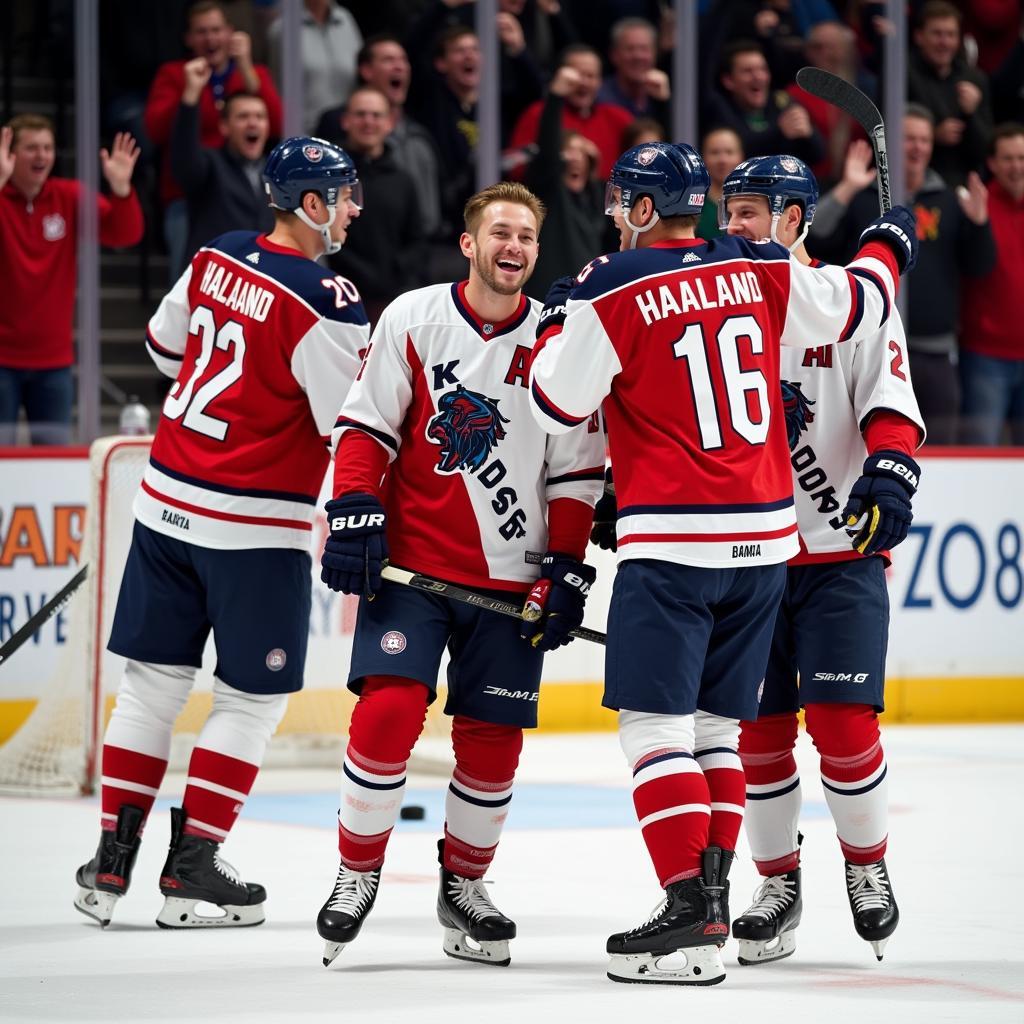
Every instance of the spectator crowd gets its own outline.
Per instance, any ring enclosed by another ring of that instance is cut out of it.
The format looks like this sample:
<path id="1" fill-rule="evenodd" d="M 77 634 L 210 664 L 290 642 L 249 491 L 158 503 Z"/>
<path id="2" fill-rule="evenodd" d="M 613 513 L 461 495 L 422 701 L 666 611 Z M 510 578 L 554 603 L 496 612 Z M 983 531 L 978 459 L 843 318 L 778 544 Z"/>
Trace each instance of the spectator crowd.
<path id="1" fill-rule="evenodd" d="M 889 126 L 890 148 L 902 145 L 905 195 L 917 214 L 921 259 L 907 286 L 907 334 L 914 384 L 933 444 L 1024 442 L 1024 3 L 926 1 L 908 4 L 908 102 L 902 124 Z M 304 86 L 303 130 L 344 146 L 358 167 L 367 203 L 343 251 L 330 258 L 333 270 L 351 280 L 363 295 L 372 322 L 401 291 L 465 274 L 453 255 L 465 201 L 474 190 L 482 59 L 472 0 L 304 0 L 299 32 Z M 100 200 L 103 244 L 130 245 L 141 235 L 139 202 L 124 167 L 158 214 L 147 227 L 167 249 L 172 280 L 205 241 L 229 229 L 265 229 L 271 222 L 260 178 L 263 155 L 282 132 L 280 15 L 272 0 L 176 0 L 144 5 L 101 0 L 103 131 L 120 139 L 103 160 L 110 193 Z M 632 144 L 669 137 L 672 96 L 672 6 L 655 0 L 497 0 L 502 175 L 528 183 L 549 211 L 530 294 L 542 298 L 551 282 L 617 245 L 604 214 L 604 181 L 617 155 Z M 701 148 L 712 182 L 698 234 L 715 238 L 722 181 L 743 158 L 781 152 L 803 159 L 817 175 L 822 195 L 807 245 L 813 257 L 844 263 L 878 207 L 871 148 L 857 122 L 795 85 L 796 69 L 810 63 L 842 76 L 879 102 L 888 5 L 865 0 L 700 0 L 697 72 Z M 53 127 L 43 120 L 16 119 L 0 146 L 0 224 L 5 232 L 54 232 L 53 221 L 32 212 L 78 200 L 50 173 Z M 11 429 L 34 375 L 70 367 L 71 309 L 51 309 L 61 322 L 44 341 L 18 322 L 23 305 L 0 312 L 0 430 Z M 3 245 L 9 279 L 37 274 L 39 254 Z"/>

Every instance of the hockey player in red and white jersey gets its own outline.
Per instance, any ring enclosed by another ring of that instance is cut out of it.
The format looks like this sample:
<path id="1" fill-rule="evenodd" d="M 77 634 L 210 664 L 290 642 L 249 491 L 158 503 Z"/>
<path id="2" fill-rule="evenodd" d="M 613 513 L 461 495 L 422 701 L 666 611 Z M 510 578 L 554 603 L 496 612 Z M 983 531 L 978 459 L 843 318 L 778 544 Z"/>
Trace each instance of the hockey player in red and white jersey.
<path id="1" fill-rule="evenodd" d="M 369 327 L 356 289 L 314 262 L 324 252 L 338 251 L 362 202 L 355 166 L 345 152 L 316 138 L 285 139 L 270 155 L 263 175 L 276 223 L 272 233 L 231 232 L 201 248 L 150 320 L 146 348 L 160 370 L 175 380 L 166 399 L 134 510 L 136 521 L 108 647 L 128 660 L 103 744 L 101 836 L 97 854 L 77 872 L 76 908 L 107 925 L 117 899 L 127 892 L 144 825 L 166 770 L 174 722 L 186 701 L 212 629 L 217 651 L 212 710 L 201 730 L 190 760 L 182 806 L 172 810 L 171 846 L 159 882 L 166 901 L 156 923 L 171 928 L 256 925 L 264 921 L 264 887 L 242 881 L 217 854 L 254 782 L 268 741 L 284 713 L 288 693 L 302 687 L 311 600 L 311 542 L 318 495 L 328 465 L 331 429 L 368 343 Z M 219 914 L 200 913 L 198 903 L 219 905 Z"/>
<path id="2" fill-rule="evenodd" d="M 609 614 L 604 705 L 619 711 L 620 740 L 633 773 L 634 807 L 666 898 L 646 923 L 608 939 L 609 977 L 616 981 L 708 985 L 724 979 L 720 950 L 729 932 L 728 877 L 743 810 L 744 780 L 737 752 L 740 720 L 755 717 L 787 560 L 798 550 L 796 517 L 780 386 L 780 345 L 804 345 L 808 328 L 829 343 L 861 338 L 888 318 L 900 273 L 912 264 L 916 253 L 912 214 L 899 208 L 870 226 L 850 267 L 813 270 L 791 259 L 785 248 L 728 237 L 705 243 L 693 234 L 710 179 L 697 153 L 689 145 L 651 144 L 636 147 L 620 157 L 609 184 L 609 208 L 620 231 L 622 252 L 599 258 L 549 293 L 531 374 L 535 416 L 552 433 L 570 429 L 603 405 L 615 478 L 619 564 Z M 685 967 L 664 958 L 677 950 L 685 953 Z"/>
<path id="3" fill-rule="evenodd" d="M 470 263 L 468 281 L 417 289 L 398 298 L 383 311 L 362 368 L 337 421 L 334 497 L 327 505 L 330 532 L 323 558 L 323 579 L 333 590 L 361 594 L 348 685 L 357 695 L 343 769 L 338 826 L 340 865 L 334 889 L 317 917 L 326 966 L 356 937 L 376 898 L 388 839 L 399 815 L 408 760 L 435 695 L 439 665 L 446 647 L 451 654 L 445 712 L 453 717 L 452 738 L 456 766 L 448 789 L 437 908 L 448 956 L 505 966 L 516 925 L 494 907 L 484 883 L 508 812 L 524 729 L 535 727 L 543 652 L 570 642 L 569 630 L 579 625 L 595 571 L 582 561 L 604 470 L 604 440 L 596 416 L 559 438 L 550 437 L 531 416 L 528 377 L 540 307 L 521 292 L 535 265 L 544 207 L 522 184 L 501 182 L 469 199 L 460 249 Z M 536 621 L 519 621 L 380 579 L 387 559 L 399 566 L 481 591 L 530 601 Z"/>
<path id="4" fill-rule="evenodd" d="M 883 697 L 889 606 L 885 579 L 888 551 L 906 537 L 920 471 L 911 455 L 924 440 L 925 429 L 911 383 L 905 336 L 898 310 L 882 329 L 847 345 L 825 345 L 809 330 L 803 337 L 807 350 L 787 349 L 782 352 L 782 392 L 795 490 L 800 550 L 790 561 L 757 719 L 743 722 L 739 750 L 747 781 L 746 827 L 754 861 L 763 880 L 749 909 L 732 923 L 742 965 L 791 956 L 802 909 L 798 825 L 802 791 L 794 757 L 799 707 L 821 759 L 821 780 L 844 856 L 848 894 L 857 933 L 870 942 L 879 958 L 900 917 L 886 866 L 888 777 L 878 724 Z M 788 247 L 803 265 L 820 266 L 802 246 L 818 199 L 817 183 L 807 167 L 791 155 L 745 160 L 726 178 L 719 217 L 730 235 L 751 239 L 770 237 Z"/>

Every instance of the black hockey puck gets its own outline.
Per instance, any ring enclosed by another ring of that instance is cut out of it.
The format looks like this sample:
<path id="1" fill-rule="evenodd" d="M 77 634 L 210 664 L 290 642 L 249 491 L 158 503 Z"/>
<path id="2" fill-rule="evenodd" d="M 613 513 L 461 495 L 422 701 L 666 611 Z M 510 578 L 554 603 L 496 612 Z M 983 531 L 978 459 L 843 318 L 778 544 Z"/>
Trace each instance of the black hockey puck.
<path id="1" fill-rule="evenodd" d="M 425 807 L 417 804 L 412 804 L 401 807 L 400 816 L 402 820 L 423 820 L 425 817 Z"/>

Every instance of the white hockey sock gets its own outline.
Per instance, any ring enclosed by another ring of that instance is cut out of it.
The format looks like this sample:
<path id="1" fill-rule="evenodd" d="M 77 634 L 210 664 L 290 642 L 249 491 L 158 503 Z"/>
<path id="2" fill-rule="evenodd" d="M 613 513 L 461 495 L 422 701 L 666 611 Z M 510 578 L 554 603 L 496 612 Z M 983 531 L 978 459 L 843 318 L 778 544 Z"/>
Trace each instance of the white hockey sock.
<path id="1" fill-rule="evenodd" d="M 463 876 L 477 878 L 484 875 L 494 856 L 508 812 L 513 792 L 513 778 L 502 782 L 487 782 L 471 778 L 456 767 L 446 797 L 446 861 L 450 869 Z"/>
<path id="2" fill-rule="evenodd" d="M 340 792 L 339 823 L 339 848 L 342 861 L 353 871 L 368 871 L 379 867 L 383 861 L 388 838 L 399 816 L 406 784 L 406 762 L 386 763 L 374 761 L 359 754 L 350 741 L 343 764 Z"/>

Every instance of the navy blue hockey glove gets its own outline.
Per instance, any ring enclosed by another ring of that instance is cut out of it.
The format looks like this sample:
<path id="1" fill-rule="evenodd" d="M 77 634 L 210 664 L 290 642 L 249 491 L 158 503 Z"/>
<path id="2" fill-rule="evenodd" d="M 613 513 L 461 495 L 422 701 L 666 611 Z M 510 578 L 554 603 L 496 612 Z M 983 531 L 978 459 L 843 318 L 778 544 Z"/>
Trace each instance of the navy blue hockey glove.
<path id="1" fill-rule="evenodd" d="M 863 474 L 852 487 L 849 499 L 843 513 L 854 548 L 862 554 L 869 555 L 895 547 L 906 538 L 913 518 L 911 502 L 917 490 L 920 474 L 920 466 L 909 456 L 899 451 L 883 450 L 869 456 L 864 463 Z"/>
<path id="2" fill-rule="evenodd" d="M 364 594 L 370 598 L 381 589 L 381 571 L 388 559 L 388 548 L 386 538 L 386 512 L 380 501 L 371 494 L 357 493 L 330 500 L 325 505 L 330 533 L 323 552 L 321 579 L 332 590 L 350 594 Z"/>
<path id="3" fill-rule="evenodd" d="M 536 339 L 540 339 L 543 333 L 553 326 L 560 326 L 566 321 L 566 304 L 575 285 L 575 277 L 568 275 L 558 279 L 551 285 L 545 298 L 541 314 L 535 330 Z"/>
<path id="4" fill-rule="evenodd" d="M 571 642 L 570 630 L 582 625 L 586 598 L 596 578 L 596 570 L 568 555 L 548 551 L 542 562 L 541 575 L 528 595 L 524 607 L 520 635 L 540 651 L 550 651 Z"/>
<path id="5" fill-rule="evenodd" d="M 908 273 L 916 265 L 919 245 L 916 224 L 916 216 L 912 210 L 904 206 L 895 206 L 887 213 L 880 216 L 870 223 L 861 234 L 859 244 L 862 248 L 868 241 L 879 240 L 888 245 L 894 253 L 901 275 Z"/>
<path id="6" fill-rule="evenodd" d="M 604 550 L 613 552 L 617 550 L 617 504 L 611 468 L 607 469 L 603 494 L 596 504 L 594 511 L 593 522 L 590 538 L 591 543 Z"/>

